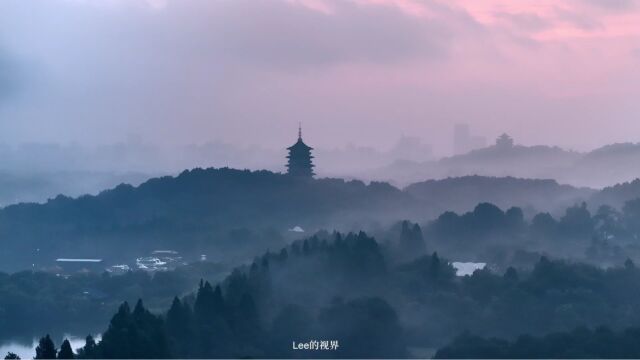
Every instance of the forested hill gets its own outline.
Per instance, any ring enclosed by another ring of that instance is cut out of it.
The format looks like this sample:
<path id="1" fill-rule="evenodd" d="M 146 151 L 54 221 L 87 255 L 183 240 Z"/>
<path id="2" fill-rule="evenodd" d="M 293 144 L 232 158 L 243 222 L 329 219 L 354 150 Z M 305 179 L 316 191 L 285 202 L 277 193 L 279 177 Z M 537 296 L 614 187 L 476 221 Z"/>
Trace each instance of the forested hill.
<path id="1" fill-rule="evenodd" d="M 560 185 L 553 181 L 531 180 L 472 176 L 419 183 L 402 190 L 385 183 L 374 182 L 367 184 L 357 180 L 347 181 L 340 179 L 302 179 L 265 171 L 224 169 L 196 169 L 185 171 L 178 176 L 151 179 L 137 187 L 122 185 L 94 196 L 74 198 L 59 196 L 43 204 L 19 204 L 0 209 L 0 242 L 5 254 L 13 255 L 0 261 L 0 270 L 10 271 L 47 266 L 57 257 L 88 257 L 105 259 L 106 263 L 123 260 L 123 255 L 133 259 L 158 249 L 172 249 L 193 257 L 205 253 L 212 259 L 245 259 L 270 248 L 279 248 L 292 239 L 292 233 L 287 230 L 299 226 L 309 234 L 321 229 L 364 230 L 406 219 L 422 223 L 434 219 L 444 211 L 470 211 L 479 202 L 490 202 L 506 207 L 521 206 L 527 215 L 540 211 L 562 210 L 590 197 L 592 190 Z"/>
<path id="2" fill-rule="evenodd" d="M 168 311 L 160 316 L 149 313 L 140 300 L 133 310 L 124 304 L 108 324 L 103 325 L 102 341 L 97 346 L 91 341 L 78 354 L 80 358 L 403 358 L 411 357 L 426 358 L 431 349 L 442 347 L 464 331 L 489 337 L 511 338 L 520 334 L 541 335 L 569 330 L 579 326 L 607 326 L 618 331 L 638 323 L 640 316 L 640 271 L 630 259 L 607 269 L 595 266 L 541 257 L 528 269 L 510 267 L 500 272 L 487 268 L 475 271 L 471 276 L 459 277 L 449 260 L 435 253 L 428 254 L 424 249 L 413 248 L 413 257 L 400 262 L 389 251 L 390 247 L 361 232 L 357 234 L 325 234 L 298 241 L 283 249 L 256 257 L 252 263 L 238 268 L 217 285 L 201 282 L 196 294 L 176 298 Z M 635 345 L 640 337 L 636 331 L 630 336 L 614 336 L 610 331 L 593 333 L 582 331 L 559 337 L 552 335 L 540 340 L 527 336 L 513 344 L 464 336 L 440 352 L 438 357 L 459 358 L 628 358 L 640 353 Z M 292 349 L 291 342 L 308 341 L 305 339 L 334 340 L 340 345 L 333 351 L 311 352 Z M 600 352 L 584 346 L 592 341 L 601 345 L 609 340 L 614 341 L 616 351 Z M 564 349 L 588 351 L 578 353 L 562 351 Z"/>
<path id="3" fill-rule="evenodd" d="M 245 171 L 226 169 L 197 169 L 185 171 L 176 177 L 163 177 L 150 180 L 137 187 L 122 185 L 94 196 L 84 196 L 75 199 L 59 196 L 43 204 L 19 204 L 0 209 L 0 241 L 5 254 L 13 254 L 1 262 L 0 269 L 11 270 L 29 268 L 34 264 L 44 265 L 57 257 L 94 257 L 109 259 L 126 254 L 145 254 L 154 249 L 170 248 L 183 252 L 215 253 L 220 254 L 249 246 L 248 242 L 259 241 L 265 246 L 267 241 L 278 241 L 276 234 L 297 226 L 313 231 L 322 228 L 358 227 L 387 218 L 400 219 L 417 212 L 418 202 L 400 190 L 384 183 L 365 184 L 359 181 L 347 181 L 336 179 L 300 179 L 265 171 Z M 252 249 L 246 252 L 251 256 L 259 249 Z M 245 229 L 252 229 L 259 232 L 247 234 Z"/>
<path id="4" fill-rule="evenodd" d="M 447 211 L 466 211 L 472 208 L 478 203 L 489 202 L 503 208 L 518 206 L 524 208 L 533 208 L 539 211 L 547 211 L 551 212 L 586 200 L 596 191 L 588 188 L 576 188 L 569 185 L 558 184 L 555 180 L 541 179 L 527 179 L 508 177 L 465 176 L 448 178 L 440 180 L 429 180 L 412 184 L 405 188 L 406 192 L 418 199 L 430 202 L 431 206 L 437 206 Z"/>
<path id="5" fill-rule="evenodd" d="M 559 182 L 581 187 L 603 188 L 618 182 L 630 181 L 640 176 L 640 170 L 636 165 L 640 159 L 640 143 L 611 144 L 586 153 L 577 152 L 551 146 L 526 146 L 515 144 L 497 144 L 438 160 L 421 162 L 400 160 L 378 169 L 369 171 L 360 175 L 367 178 L 392 180 L 397 183 L 406 184 L 427 179 L 451 176 L 457 177 L 472 174 L 487 176 L 512 176 L 524 178 L 553 179 Z"/>
<path id="6" fill-rule="evenodd" d="M 603 189 L 594 195 L 590 201 L 595 205 L 599 205 L 606 204 L 621 209 L 624 205 L 624 203 L 630 199 L 640 198 L 640 179 L 635 179 L 635 180 L 614 185 Z"/>
<path id="7" fill-rule="evenodd" d="M 94 196 L 84 196 L 74 199 L 61 195 L 42 204 L 22 204 L 6 207 L 0 214 L 0 220 L 20 223 L 33 222 L 48 224 L 74 223 L 81 226 L 104 230 L 143 225 L 151 222 L 168 221 L 175 225 L 186 225 L 197 222 L 215 226 L 224 226 L 232 223 L 236 226 L 275 224 L 286 226 L 322 223 L 326 218 L 340 209 L 346 212 L 366 209 L 370 214 L 383 205 L 387 212 L 411 205 L 410 197 L 399 190 L 385 183 L 373 183 L 366 185 L 360 181 L 346 181 L 339 179 L 301 179 L 267 171 L 254 171 L 227 169 L 200 169 L 186 170 L 176 177 L 164 177 L 151 179 L 137 187 L 123 184 Z"/>

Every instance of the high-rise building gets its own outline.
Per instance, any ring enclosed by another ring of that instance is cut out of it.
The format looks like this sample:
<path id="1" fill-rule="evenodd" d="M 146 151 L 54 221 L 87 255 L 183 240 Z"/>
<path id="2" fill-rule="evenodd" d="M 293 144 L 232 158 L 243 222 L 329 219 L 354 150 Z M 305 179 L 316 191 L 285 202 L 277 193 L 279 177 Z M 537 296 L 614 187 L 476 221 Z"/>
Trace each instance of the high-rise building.
<path id="1" fill-rule="evenodd" d="M 454 131 L 454 136 L 453 140 L 454 152 L 455 155 L 466 153 L 468 150 L 470 135 L 470 130 L 468 124 L 455 124 Z"/>
<path id="2" fill-rule="evenodd" d="M 465 123 L 455 124 L 454 130 L 453 143 L 454 155 L 464 154 L 471 151 L 481 148 L 486 147 L 487 143 L 486 138 L 479 136 L 475 136 L 471 134 L 470 128 L 468 124 Z"/>

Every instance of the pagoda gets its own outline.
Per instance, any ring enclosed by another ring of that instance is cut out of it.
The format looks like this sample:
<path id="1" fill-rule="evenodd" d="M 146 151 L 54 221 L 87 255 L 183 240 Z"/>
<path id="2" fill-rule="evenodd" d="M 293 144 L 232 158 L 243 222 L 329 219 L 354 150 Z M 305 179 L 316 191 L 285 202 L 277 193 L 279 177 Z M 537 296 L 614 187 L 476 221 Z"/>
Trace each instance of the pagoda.
<path id="1" fill-rule="evenodd" d="M 312 177 L 315 175 L 313 171 L 314 166 L 312 161 L 313 157 L 311 153 L 312 148 L 305 144 L 302 139 L 302 135 L 301 126 L 299 126 L 298 139 L 296 143 L 287 149 L 289 153 L 287 157 L 288 161 L 287 165 L 287 174 L 298 177 Z"/>

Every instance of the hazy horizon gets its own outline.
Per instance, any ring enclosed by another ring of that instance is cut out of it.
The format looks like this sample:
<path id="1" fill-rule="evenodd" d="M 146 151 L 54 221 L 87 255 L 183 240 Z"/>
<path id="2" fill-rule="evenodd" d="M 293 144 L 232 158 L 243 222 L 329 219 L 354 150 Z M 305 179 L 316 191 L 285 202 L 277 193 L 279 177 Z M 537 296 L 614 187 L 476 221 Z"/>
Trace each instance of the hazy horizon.
<path id="1" fill-rule="evenodd" d="M 640 0 L 0 0 L 0 250 L 0 325 L 0 356 L 44 359 L 293 358 L 380 359 L 419 358 L 640 358 L 640 225 Z"/>
<path id="2" fill-rule="evenodd" d="M 472 133 L 486 138 L 490 144 L 499 133 L 507 132 L 523 145 L 555 145 L 578 151 L 587 151 L 610 143 L 640 141 L 640 103 L 635 101 L 640 89 L 635 69 L 640 65 L 640 8 L 636 1 L 490 1 L 469 3 L 460 1 L 362 0 L 346 1 L 300 0 L 257 2 L 244 1 L 146 0 L 55 0 L 44 2 L 5 0 L 0 5 L 0 143 L 43 143 L 114 144 L 131 137 L 162 146 L 219 142 L 278 150 L 294 141 L 298 123 L 303 122 L 305 139 L 314 147 L 327 149 L 342 148 L 350 144 L 386 151 L 402 136 L 413 136 L 432 146 L 435 157 L 451 155 L 453 126 L 457 123 L 469 123 Z"/>

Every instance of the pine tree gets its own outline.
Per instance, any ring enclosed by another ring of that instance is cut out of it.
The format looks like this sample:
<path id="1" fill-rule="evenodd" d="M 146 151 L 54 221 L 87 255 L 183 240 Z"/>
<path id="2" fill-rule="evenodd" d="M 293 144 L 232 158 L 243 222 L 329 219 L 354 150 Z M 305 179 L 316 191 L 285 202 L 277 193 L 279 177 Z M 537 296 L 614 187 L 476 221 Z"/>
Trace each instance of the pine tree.
<path id="1" fill-rule="evenodd" d="M 144 306 L 143 301 L 139 299 L 132 313 L 133 324 L 132 325 L 132 332 L 137 332 L 138 336 L 131 339 L 132 357 L 164 358 L 169 356 L 167 340 L 162 319 L 148 311 Z"/>
<path id="2" fill-rule="evenodd" d="M 260 349 L 264 345 L 263 340 L 265 337 L 262 332 L 262 328 L 259 320 L 258 311 L 252 296 L 248 294 L 244 294 L 241 298 L 238 303 L 234 304 L 232 311 L 233 315 L 231 323 L 233 333 L 232 338 L 233 352 L 234 356 L 242 358 L 253 358 L 260 357 Z"/>
<path id="3" fill-rule="evenodd" d="M 133 318 L 137 317 L 139 318 L 145 315 L 146 314 L 146 310 L 142 301 L 142 299 L 138 299 L 134 308 L 134 310 L 132 314 L 135 317 Z"/>
<path id="4" fill-rule="evenodd" d="M 141 300 L 139 300 L 134 308 L 133 312 L 130 311 L 126 302 L 121 306 L 118 312 L 112 319 L 109 328 L 103 335 L 102 340 L 98 346 L 98 351 L 101 357 L 108 358 L 164 358 L 169 357 L 169 353 L 164 324 L 162 320 L 145 309 Z"/>
<path id="5" fill-rule="evenodd" d="M 102 357 L 107 358 L 130 358 L 133 350 L 130 343 L 136 340 L 131 338 L 138 332 L 132 332 L 133 328 L 132 319 L 130 308 L 127 302 L 124 302 L 119 308 L 117 312 L 112 318 L 110 322 L 109 327 L 102 337 L 102 340 L 97 347 L 97 349 Z"/>
<path id="6" fill-rule="evenodd" d="M 198 340 L 198 345 L 196 348 L 196 356 L 205 358 L 218 357 L 232 357 L 228 350 L 231 339 L 231 333 L 225 309 L 226 307 L 220 286 L 216 286 L 215 291 L 207 281 L 205 284 L 199 289 L 194 306 L 194 317 L 196 321 L 196 328 Z"/>
<path id="7" fill-rule="evenodd" d="M 12 352 L 8 352 L 6 356 L 3 358 L 6 360 L 20 360 L 21 358 L 16 354 Z"/>
<path id="8" fill-rule="evenodd" d="M 403 253 L 404 257 L 415 257 L 421 255 L 425 253 L 426 249 L 425 243 L 422 231 L 418 224 L 411 225 L 409 221 L 403 221 L 402 224 L 400 240 L 400 248 Z"/>
<path id="9" fill-rule="evenodd" d="M 97 346 L 94 338 L 90 335 L 88 335 L 85 339 L 85 346 L 78 350 L 77 358 L 81 359 L 92 358 L 98 358 L 102 357 L 97 354 Z"/>
<path id="10" fill-rule="evenodd" d="M 187 357 L 192 348 L 191 343 L 193 339 L 193 326 L 191 309 L 187 303 L 182 303 L 178 297 L 175 297 L 171 307 L 167 313 L 166 318 L 166 325 L 168 341 L 173 354 L 182 357 Z"/>
<path id="11" fill-rule="evenodd" d="M 75 357 L 74 353 L 68 340 L 66 338 L 61 345 L 60 349 L 57 356 L 58 359 L 74 359 Z"/>
<path id="12" fill-rule="evenodd" d="M 47 335 L 39 340 L 39 344 L 36 348 L 36 355 L 35 359 L 56 359 L 56 354 L 57 352 L 54 344 L 48 333 Z"/>
<path id="13" fill-rule="evenodd" d="M 430 263 L 428 276 L 433 279 L 438 279 L 440 270 L 441 262 L 437 252 L 434 252 L 431 257 L 430 259 Z"/>
<path id="14" fill-rule="evenodd" d="M 259 319 L 258 310 L 252 297 L 248 294 L 244 294 L 234 310 L 235 314 L 233 323 L 236 336 L 249 342 L 258 340 L 260 336 L 259 335 L 261 329 Z"/>
<path id="15" fill-rule="evenodd" d="M 196 318 L 204 320 L 211 317 L 210 313 L 213 307 L 214 297 L 213 289 L 208 281 L 203 285 L 201 281 L 196 297 L 196 300 L 194 306 L 194 311 Z"/>

